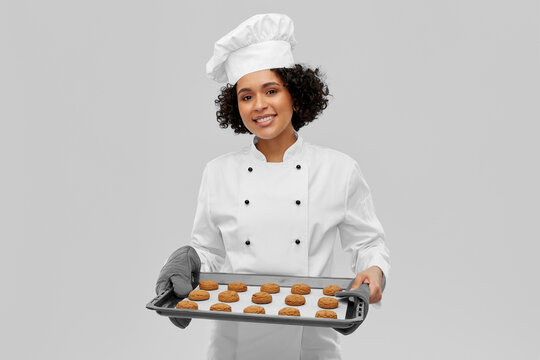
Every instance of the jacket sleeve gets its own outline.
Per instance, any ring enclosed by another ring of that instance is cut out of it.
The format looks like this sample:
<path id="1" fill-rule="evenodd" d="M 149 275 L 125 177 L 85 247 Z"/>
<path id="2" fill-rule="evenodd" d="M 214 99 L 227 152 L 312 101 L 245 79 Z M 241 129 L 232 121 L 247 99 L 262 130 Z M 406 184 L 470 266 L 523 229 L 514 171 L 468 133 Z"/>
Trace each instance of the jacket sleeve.
<path id="1" fill-rule="evenodd" d="M 358 165 L 354 160 L 354 165 L 350 174 L 347 186 L 345 204 L 345 212 L 344 219 L 339 226 L 340 236 L 343 249 L 352 253 L 352 270 L 356 274 L 372 266 L 379 266 L 388 282 L 390 268 L 389 255 L 389 251 L 385 243 L 383 229 L 379 221 L 376 216 L 369 187 L 365 181 Z"/>
<path id="2" fill-rule="evenodd" d="M 223 264 L 225 257 L 225 251 L 220 230 L 215 224 L 212 219 L 210 204 L 211 193 L 209 164 L 205 166 L 203 173 L 198 197 L 197 206 L 191 237 L 190 245 L 195 249 L 201 260 L 201 271 L 210 272 L 215 272 L 219 271 Z"/>

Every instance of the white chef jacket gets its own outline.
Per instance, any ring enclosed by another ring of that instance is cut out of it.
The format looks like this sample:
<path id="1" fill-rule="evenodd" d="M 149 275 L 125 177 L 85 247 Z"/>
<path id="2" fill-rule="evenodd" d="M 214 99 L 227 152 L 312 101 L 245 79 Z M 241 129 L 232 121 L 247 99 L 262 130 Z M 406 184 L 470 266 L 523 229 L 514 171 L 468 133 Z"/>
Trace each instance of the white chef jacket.
<path id="1" fill-rule="evenodd" d="M 389 268 L 389 251 L 384 242 L 384 232 L 375 214 L 369 189 L 355 160 L 338 151 L 304 142 L 295 131 L 296 142 L 287 149 L 281 163 L 267 162 L 265 156 L 256 147 L 257 137 L 249 147 L 223 155 L 209 162 L 204 168 L 190 246 L 196 250 L 201 260 L 201 271 L 244 273 L 258 273 L 301 276 L 331 276 L 334 242 L 339 234 L 343 250 L 352 252 L 352 269 L 355 274 L 375 265 L 380 267 L 388 280 Z M 277 325 L 223 321 L 215 321 L 208 353 L 208 359 L 230 360 L 275 359 L 285 360 L 314 359 L 340 359 L 339 334 L 330 328 Z"/>

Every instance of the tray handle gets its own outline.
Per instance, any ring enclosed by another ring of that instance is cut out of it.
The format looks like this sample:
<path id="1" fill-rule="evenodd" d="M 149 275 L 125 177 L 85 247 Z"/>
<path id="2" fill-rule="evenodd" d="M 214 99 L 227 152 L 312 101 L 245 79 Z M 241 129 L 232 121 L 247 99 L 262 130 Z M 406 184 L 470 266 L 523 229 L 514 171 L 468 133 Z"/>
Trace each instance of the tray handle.
<path id="1" fill-rule="evenodd" d="M 368 284 L 363 284 L 359 287 L 353 290 L 349 290 L 352 285 L 352 281 L 347 290 L 340 291 L 335 293 L 335 297 L 349 297 L 350 300 L 354 302 L 355 306 L 355 317 L 362 317 L 361 321 L 356 323 L 352 325 L 348 328 L 333 328 L 337 331 L 344 335 L 348 335 L 354 332 L 360 325 L 363 322 L 367 315 L 369 307 L 369 302 L 370 292 Z"/>
<path id="2" fill-rule="evenodd" d="M 174 289 L 170 288 L 168 289 L 163 291 L 150 301 L 146 306 L 146 308 L 153 310 L 156 310 L 161 306 L 157 304 L 160 302 L 168 296 L 173 290 Z"/>

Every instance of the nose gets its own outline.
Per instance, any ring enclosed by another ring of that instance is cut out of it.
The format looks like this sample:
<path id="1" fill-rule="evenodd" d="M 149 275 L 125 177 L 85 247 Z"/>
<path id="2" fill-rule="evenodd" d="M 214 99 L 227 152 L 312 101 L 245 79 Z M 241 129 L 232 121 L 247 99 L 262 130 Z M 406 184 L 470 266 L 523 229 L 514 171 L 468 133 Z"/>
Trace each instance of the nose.
<path id="1" fill-rule="evenodd" d="M 265 100 L 263 96 L 257 96 L 255 100 L 255 111 L 261 111 L 267 107 L 266 101 Z"/>

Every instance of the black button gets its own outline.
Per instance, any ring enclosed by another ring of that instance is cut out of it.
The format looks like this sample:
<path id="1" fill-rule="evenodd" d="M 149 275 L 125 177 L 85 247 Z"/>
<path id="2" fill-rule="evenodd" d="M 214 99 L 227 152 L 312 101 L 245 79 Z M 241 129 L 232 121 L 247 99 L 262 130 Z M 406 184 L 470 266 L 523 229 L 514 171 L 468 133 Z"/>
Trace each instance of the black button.
<path id="1" fill-rule="evenodd" d="M 247 205 L 249 204 L 249 200 L 246 199 L 245 202 L 246 206 Z"/>
<path id="2" fill-rule="evenodd" d="M 300 244 L 300 240 L 298 239 L 296 239 L 295 242 L 296 244 Z"/>
<path id="3" fill-rule="evenodd" d="M 296 204 L 299 205 L 301 204 L 301 201 L 300 200 L 296 200 Z"/>
<path id="4" fill-rule="evenodd" d="M 248 171 L 251 172 L 253 171 L 253 168 L 252 167 L 248 167 Z"/>
<path id="5" fill-rule="evenodd" d="M 246 240 L 245 243 L 246 245 L 250 245 L 250 240 Z"/>
<path id="6" fill-rule="evenodd" d="M 296 165 L 296 167 L 299 171 L 301 169 L 301 165 L 297 164 L 299 165 Z"/>

